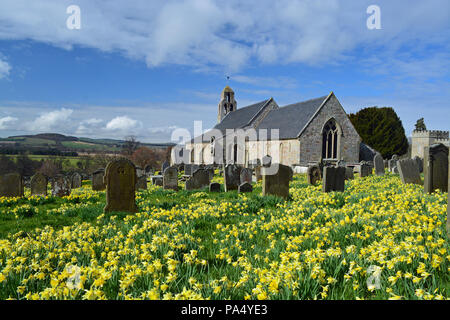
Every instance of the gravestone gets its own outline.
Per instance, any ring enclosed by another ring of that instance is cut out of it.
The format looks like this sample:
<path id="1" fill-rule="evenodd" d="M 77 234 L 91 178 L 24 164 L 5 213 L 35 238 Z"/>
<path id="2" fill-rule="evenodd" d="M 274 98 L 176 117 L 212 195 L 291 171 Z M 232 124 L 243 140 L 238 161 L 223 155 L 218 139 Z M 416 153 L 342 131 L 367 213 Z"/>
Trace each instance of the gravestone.
<path id="1" fill-rule="evenodd" d="M 61 174 L 60 174 L 53 178 L 51 185 L 52 185 L 52 196 L 57 197 L 69 196 L 71 192 L 71 179 Z"/>
<path id="2" fill-rule="evenodd" d="M 418 156 L 415 156 L 413 159 L 415 160 L 419 168 L 419 172 L 422 173 L 423 171 L 423 159 Z"/>
<path id="3" fill-rule="evenodd" d="M 354 172 L 353 167 L 346 167 L 345 170 L 345 180 L 350 180 L 354 179 Z"/>
<path id="4" fill-rule="evenodd" d="M 240 174 L 240 184 L 243 184 L 245 182 L 252 183 L 252 177 L 253 173 L 251 169 L 247 168 L 242 168 Z"/>
<path id="5" fill-rule="evenodd" d="M 151 177 L 152 184 L 156 186 L 163 186 L 163 176 L 161 175 L 155 175 Z"/>
<path id="6" fill-rule="evenodd" d="M 257 167 L 256 165 L 254 172 L 255 170 L 255 177 L 257 182 L 262 180 L 261 168 L 262 168 L 259 164 Z"/>
<path id="7" fill-rule="evenodd" d="M 212 192 L 220 192 L 221 190 L 221 185 L 218 183 L 210 183 L 209 187 L 209 191 Z"/>
<path id="8" fill-rule="evenodd" d="M 372 171 L 372 166 L 369 165 L 365 163 L 361 163 L 363 164 L 360 164 L 360 177 L 366 177 L 370 175 L 371 175 Z M 345 177 L 345 174 L 344 175 Z"/>
<path id="9" fill-rule="evenodd" d="M 186 182 L 185 186 L 185 190 L 190 190 L 201 189 L 209 186 L 210 182 L 209 175 L 208 171 L 200 168 L 195 171 L 192 175 Z"/>
<path id="10" fill-rule="evenodd" d="M 31 179 L 31 186 L 30 184 L 31 192 L 31 196 L 36 195 L 47 196 L 47 185 L 48 181 L 46 177 L 46 176 L 41 173 L 37 172 Z"/>
<path id="11" fill-rule="evenodd" d="M 424 188 L 426 193 L 431 193 L 437 189 L 441 190 L 443 192 L 448 192 L 448 162 L 449 148 L 442 144 L 434 144 L 429 147 L 424 147 Z"/>
<path id="12" fill-rule="evenodd" d="M 22 197 L 24 193 L 24 186 L 22 176 L 18 173 L 9 173 L 0 176 L 0 197 Z"/>
<path id="13" fill-rule="evenodd" d="M 72 189 L 79 188 L 82 186 L 82 179 L 80 174 L 78 173 L 74 173 L 71 178 L 72 179 L 71 183 L 71 187 Z"/>
<path id="14" fill-rule="evenodd" d="M 229 164 L 224 167 L 224 179 L 225 191 L 227 192 L 231 190 L 237 190 L 240 184 L 240 173 L 242 168 L 238 165 L 234 164 Z"/>
<path id="15" fill-rule="evenodd" d="M 238 193 L 244 193 L 251 192 L 253 191 L 252 186 L 251 184 L 247 182 L 243 182 L 243 183 L 239 185 L 238 189 Z"/>
<path id="16" fill-rule="evenodd" d="M 214 166 L 212 165 L 207 165 L 203 168 L 208 171 L 210 181 L 211 180 L 214 178 Z"/>
<path id="17" fill-rule="evenodd" d="M 143 169 L 140 167 L 136 166 L 136 174 L 138 178 L 144 175 L 145 175 L 145 173 L 144 169 Z"/>
<path id="18" fill-rule="evenodd" d="M 165 189 L 169 189 L 173 190 L 178 191 L 178 172 L 177 167 L 173 166 L 166 168 L 163 174 L 163 188 Z"/>
<path id="19" fill-rule="evenodd" d="M 108 163 L 105 174 L 104 179 L 106 186 L 106 206 L 103 208 L 105 213 L 118 211 L 134 213 L 138 211 L 138 210 L 135 200 L 135 189 L 137 180 L 136 173 L 136 169 L 134 165 L 130 160 L 123 158 L 115 160 Z"/>
<path id="20" fill-rule="evenodd" d="M 96 191 L 100 191 L 105 190 L 106 187 L 104 183 L 104 169 L 97 169 L 92 175 L 92 190 Z"/>
<path id="21" fill-rule="evenodd" d="M 292 170 L 289 166 L 281 165 L 283 164 L 278 164 L 278 170 L 276 174 L 269 175 L 266 171 L 270 169 L 262 167 L 262 192 L 263 196 L 269 195 L 273 195 L 285 198 L 286 200 L 289 196 L 289 187 L 290 177 Z"/>
<path id="22" fill-rule="evenodd" d="M 147 190 L 147 179 L 146 175 L 139 176 L 138 177 L 136 173 L 137 178 L 136 185 L 135 189 L 138 190 Z"/>
<path id="23" fill-rule="evenodd" d="M 161 174 L 163 174 L 165 169 L 169 167 L 171 165 L 166 161 L 164 161 L 161 168 Z"/>
<path id="24" fill-rule="evenodd" d="M 317 165 L 310 165 L 312 166 L 308 166 L 307 173 L 307 178 L 308 184 L 314 185 L 318 184 L 316 183 L 321 180 L 321 174 L 320 167 Z"/>
<path id="25" fill-rule="evenodd" d="M 397 166 L 402 183 L 406 184 L 409 183 L 418 184 L 422 184 L 422 181 L 420 175 L 419 167 L 417 163 L 414 159 L 405 159 L 401 160 L 397 160 Z"/>
<path id="26" fill-rule="evenodd" d="M 262 158 L 262 166 L 265 167 L 269 167 L 271 166 L 272 158 L 271 156 L 267 155 Z"/>
<path id="27" fill-rule="evenodd" d="M 146 165 L 144 169 L 145 173 L 148 177 L 152 175 L 153 175 L 154 171 L 152 167 L 150 165 Z"/>
<path id="28" fill-rule="evenodd" d="M 346 171 L 345 167 L 336 167 L 326 166 L 328 167 L 324 167 L 323 176 L 323 180 L 322 191 L 325 192 L 337 191 L 341 192 L 344 191 L 345 185 L 345 171 Z"/>
<path id="29" fill-rule="evenodd" d="M 381 155 L 382 154 L 377 153 L 374 157 L 373 161 L 376 175 L 381 176 L 385 174 L 384 165 L 384 161 Z"/>

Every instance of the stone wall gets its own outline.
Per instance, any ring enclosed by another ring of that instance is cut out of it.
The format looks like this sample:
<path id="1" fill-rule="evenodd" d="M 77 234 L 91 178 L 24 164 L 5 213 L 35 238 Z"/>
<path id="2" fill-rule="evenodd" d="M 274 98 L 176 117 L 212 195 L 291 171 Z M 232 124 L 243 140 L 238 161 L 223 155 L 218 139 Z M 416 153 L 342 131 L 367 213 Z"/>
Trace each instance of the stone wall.
<path id="1" fill-rule="evenodd" d="M 429 130 L 420 130 L 422 131 L 413 130 L 411 138 L 411 158 L 417 156 L 423 159 L 424 157 L 424 148 L 436 143 L 441 143 L 447 146 L 450 146 L 449 131 Z"/>
<path id="2" fill-rule="evenodd" d="M 338 159 L 350 163 L 359 163 L 359 152 L 361 139 L 351 123 L 346 113 L 337 98 L 332 94 L 320 111 L 318 112 L 302 134 L 300 138 L 300 165 L 306 165 L 310 162 L 318 162 L 322 155 L 322 131 L 324 126 L 330 119 L 334 118 L 336 122 L 340 125 L 342 132 L 339 145 L 338 154 Z"/>

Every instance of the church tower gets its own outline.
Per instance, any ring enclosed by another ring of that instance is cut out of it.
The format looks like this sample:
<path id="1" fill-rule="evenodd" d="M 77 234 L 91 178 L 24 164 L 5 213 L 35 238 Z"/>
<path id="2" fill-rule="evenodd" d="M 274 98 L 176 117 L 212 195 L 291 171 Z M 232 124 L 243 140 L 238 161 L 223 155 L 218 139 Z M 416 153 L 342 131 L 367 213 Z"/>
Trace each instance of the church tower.
<path id="1" fill-rule="evenodd" d="M 234 98 L 234 91 L 227 85 L 223 90 L 221 96 L 221 101 L 219 102 L 218 109 L 218 123 L 220 123 L 225 116 L 229 113 L 236 110 L 237 108 L 237 103 Z"/>

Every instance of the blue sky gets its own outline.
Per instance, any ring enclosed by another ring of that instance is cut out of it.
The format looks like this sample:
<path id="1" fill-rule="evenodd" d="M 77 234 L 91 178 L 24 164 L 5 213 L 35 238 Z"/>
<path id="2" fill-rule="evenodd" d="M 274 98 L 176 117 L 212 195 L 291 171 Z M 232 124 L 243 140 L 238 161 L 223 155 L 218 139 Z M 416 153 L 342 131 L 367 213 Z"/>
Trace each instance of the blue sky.
<path id="1" fill-rule="evenodd" d="M 424 116 L 428 129 L 450 130 L 450 3 L 445 0 L 415 1 L 339 1 L 335 0 L 229 1 L 195 0 L 175 1 L 40 1 L 2 0 L 0 15 L 0 137 L 43 132 L 55 132 L 72 135 L 99 138 L 122 138 L 131 134 L 146 142 L 169 141 L 174 128 L 192 129 L 194 120 L 202 120 L 204 129 L 212 127 L 216 121 L 220 92 L 227 83 L 234 89 L 239 108 L 272 97 L 280 106 L 325 95 L 333 91 L 349 114 L 367 106 L 390 106 L 396 109 L 409 136 L 417 119 Z M 80 6 L 81 28 L 73 30 L 66 28 L 67 7 L 73 4 Z M 369 17 L 366 7 L 378 4 L 381 14 L 381 29 L 368 30 L 366 21 Z"/>

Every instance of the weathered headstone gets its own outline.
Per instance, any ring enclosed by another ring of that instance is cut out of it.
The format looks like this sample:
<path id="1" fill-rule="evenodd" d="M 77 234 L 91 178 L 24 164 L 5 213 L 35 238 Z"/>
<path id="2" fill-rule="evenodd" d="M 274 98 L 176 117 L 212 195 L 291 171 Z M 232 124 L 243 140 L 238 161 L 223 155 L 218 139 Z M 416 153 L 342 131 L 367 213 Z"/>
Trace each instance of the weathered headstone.
<path id="1" fill-rule="evenodd" d="M 229 164 L 224 167 L 224 179 L 225 191 L 227 192 L 231 190 L 237 190 L 240 184 L 240 178 L 241 166 L 233 164 Z"/>
<path id="2" fill-rule="evenodd" d="M 262 188 L 263 186 L 262 192 L 263 196 L 268 195 L 274 195 L 279 196 L 285 198 L 285 199 L 289 197 L 289 186 L 291 171 L 292 169 L 289 167 L 278 163 L 278 170 L 276 174 L 269 175 L 267 172 L 270 168 L 264 168 L 263 166 L 262 173 Z"/>
<path id="3" fill-rule="evenodd" d="M 104 169 L 97 169 L 92 175 L 92 190 L 96 191 L 100 191 L 105 190 L 106 187 L 104 183 Z"/>
<path id="4" fill-rule="evenodd" d="M 307 173 L 307 178 L 308 184 L 314 185 L 318 184 L 316 183 L 321 180 L 321 174 L 320 167 L 317 165 L 310 165 L 312 166 L 308 166 Z"/>
<path id="5" fill-rule="evenodd" d="M 48 180 L 46 176 L 41 173 L 37 172 L 31 179 L 31 186 L 30 184 L 31 191 L 31 195 L 36 195 L 47 196 L 47 188 Z"/>
<path id="6" fill-rule="evenodd" d="M 242 168 L 240 174 L 240 184 L 244 184 L 242 183 L 247 182 L 251 184 L 252 180 L 252 177 L 253 173 L 251 169 L 247 168 Z"/>
<path id="7" fill-rule="evenodd" d="M 417 163 L 414 159 L 403 159 L 397 161 L 397 166 L 402 183 L 406 184 L 409 183 L 418 184 L 422 184 L 421 178 L 420 175 L 419 167 Z"/>
<path id="8" fill-rule="evenodd" d="M 243 183 L 239 185 L 238 190 L 239 194 L 240 193 L 252 192 L 253 190 L 252 186 L 251 184 L 247 182 L 243 182 Z"/>
<path id="9" fill-rule="evenodd" d="M 22 176 L 18 173 L 10 173 L 0 176 L 0 197 L 22 197 L 24 193 L 24 188 Z"/>
<path id="10" fill-rule="evenodd" d="M 361 164 L 360 165 L 360 177 L 366 177 L 370 175 L 371 175 L 372 171 L 372 167 L 370 165 L 363 163 Z"/>
<path id="11" fill-rule="evenodd" d="M 419 172 L 422 173 L 423 171 L 423 159 L 418 156 L 415 156 L 413 159 L 415 160 L 419 168 Z"/>
<path id="12" fill-rule="evenodd" d="M 71 192 L 71 179 L 61 174 L 53 178 L 51 185 L 52 185 L 52 196 L 57 197 L 69 196 Z"/>
<path id="13" fill-rule="evenodd" d="M 114 160 L 108 163 L 104 178 L 106 186 L 106 205 L 104 208 L 104 213 L 118 211 L 136 213 L 138 210 L 135 200 L 135 189 L 137 180 L 136 173 L 136 169 L 133 163 L 127 159 L 122 158 L 120 159 Z"/>
<path id="14" fill-rule="evenodd" d="M 135 189 L 138 190 L 147 190 L 147 179 L 146 175 L 141 175 L 143 176 L 137 176 L 137 180 Z"/>
<path id="15" fill-rule="evenodd" d="M 178 172 L 177 167 L 173 166 L 166 168 L 163 174 L 163 188 L 165 189 L 169 189 L 173 190 L 178 191 Z"/>
<path id="16" fill-rule="evenodd" d="M 156 186 L 163 186 L 163 176 L 161 175 L 155 175 L 151 177 L 152 184 Z"/>
<path id="17" fill-rule="evenodd" d="M 354 179 L 354 174 L 353 167 L 346 167 L 345 170 L 345 180 L 350 180 Z"/>
<path id="18" fill-rule="evenodd" d="M 212 192 L 220 192 L 221 190 L 221 185 L 218 183 L 210 183 L 209 187 L 209 191 Z"/>
<path id="19" fill-rule="evenodd" d="M 186 182 L 185 186 L 185 190 L 190 190 L 201 189 L 209 186 L 210 182 L 209 175 L 208 171 L 200 168 L 195 171 L 192 175 Z"/>
<path id="20" fill-rule="evenodd" d="M 164 161 L 161 167 L 161 174 L 163 174 L 165 169 L 169 167 L 171 165 L 166 161 Z"/>
<path id="21" fill-rule="evenodd" d="M 323 180 L 322 191 L 325 192 L 337 191 L 341 192 L 344 191 L 345 185 L 345 171 L 346 171 L 345 167 L 334 167 L 328 166 L 323 168 Z"/>
<path id="22" fill-rule="evenodd" d="M 448 192 L 448 164 L 449 148 L 442 144 L 434 144 L 429 147 L 424 147 L 424 188 L 426 193 L 431 193 L 437 189 L 441 190 L 443 192 Z"/>
<path id="23" fill-rule="evenodd" d="M 262 158 L 262 166 L 265 167 L 269 167 L 271 166 L 272 158 L 271 156 L 267 155 Z"/>
<path id="24" fill-rule="evenodd" d="M 381 176 L 385 174 L 384 163 L 383 156 L 382 158 L 381 154 L 377 153 L 374 157 L 373 161 L 376 175 Z"/>
<path id="25" fill-rule="evenodd" d="M 76 173 L 73 174 L 71 178 L 71 187 L 72 189 L 79 188 L 82 186 L 82 179 L 80 174 L 76 172 Z"/>

